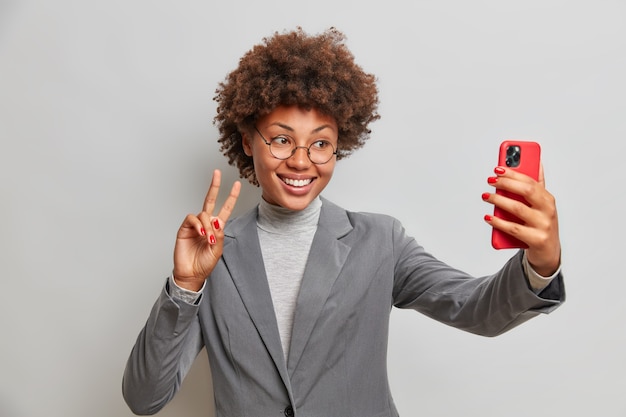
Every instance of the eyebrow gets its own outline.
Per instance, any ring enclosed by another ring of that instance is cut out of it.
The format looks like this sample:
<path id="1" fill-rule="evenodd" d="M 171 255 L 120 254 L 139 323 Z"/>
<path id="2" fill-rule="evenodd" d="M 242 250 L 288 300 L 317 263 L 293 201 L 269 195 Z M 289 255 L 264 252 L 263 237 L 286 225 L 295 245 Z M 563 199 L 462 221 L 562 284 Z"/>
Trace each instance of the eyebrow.
<path id="1" fill-rule="evenodd" d="M 294 132 L 294 130 L 291 126 L 278 122 L 274 122 L 276 123 L 272 123 L 268 126 L 278 126 L 282 128 L 291 132 Z M 333 127 L 329 124 L 324 124 L 312 130 L 310 133 L 314 134 L 319 132 L 327 128 L 333 129 L 331 128 Z"/>

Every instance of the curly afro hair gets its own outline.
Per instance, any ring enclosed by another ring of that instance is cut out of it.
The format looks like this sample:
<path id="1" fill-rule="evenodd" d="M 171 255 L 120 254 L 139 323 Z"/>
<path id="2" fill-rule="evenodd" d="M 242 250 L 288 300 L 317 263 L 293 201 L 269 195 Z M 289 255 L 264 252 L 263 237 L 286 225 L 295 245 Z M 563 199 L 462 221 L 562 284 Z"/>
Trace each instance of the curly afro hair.
<path id="1" fill-rule="evenodd" d="M 219 127 L 221 150 L 229 159 L 229 164 L 236 166 L 242 178 L 247 178 L 253 185 L 258 185 L 252 159 L 244 153 L 241 132 L 250 131 L 258 119 L 268 114 L 280 105 L 290 106 L 295 105 L 305 108 L 314 108 L 335 118 L 338 128 L 338 160 L 347 157 L 355 150 L 363 146 L 371 134 L 367 124 L 378 119 L 378 93 L 375 76 L 364 72 L 354 61 L 353 55 L 344 44 L 345 35 L 333 27 L 316 36 L 306 34 L 301 28 L 283 34 L 276 32 L 272 37 L 264 38 L 262 43 L 255 46 L 240 59 L 238 67 L 219 84 L 214 99 L 218 104 L 214 124 Z"/>

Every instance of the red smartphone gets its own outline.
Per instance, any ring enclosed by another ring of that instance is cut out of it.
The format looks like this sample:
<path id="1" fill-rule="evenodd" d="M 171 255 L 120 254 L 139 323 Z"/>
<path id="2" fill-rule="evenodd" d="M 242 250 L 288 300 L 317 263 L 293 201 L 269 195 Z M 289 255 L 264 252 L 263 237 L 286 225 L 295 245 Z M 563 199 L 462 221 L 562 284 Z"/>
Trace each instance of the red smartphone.
<path id="1" fill-rule="evenodd" d="M 527 175 L 536 180 L 538 180 L 540 165 L 540 157 L 541 149 L 539 144 L 535 142 L 529 141 L 506 140 L 501 143 L 499 153 L 498 166 L 507 167 L 515 170 Z M 494 228 L 492 230 L 492 246 L 496 249 L 525 248 L 529 247 L 525 243 L 514 237 Z M 498 207 L 494 207 L 494 216 L 505 220 L 512 221 L 523 224 L 521 220 L 512 214 Z M 500 190 L 496 190 L 497 194 L 503 195 L 521 202 L 528 204 L 524 198 L 516 194 L 509 192 Z"/>

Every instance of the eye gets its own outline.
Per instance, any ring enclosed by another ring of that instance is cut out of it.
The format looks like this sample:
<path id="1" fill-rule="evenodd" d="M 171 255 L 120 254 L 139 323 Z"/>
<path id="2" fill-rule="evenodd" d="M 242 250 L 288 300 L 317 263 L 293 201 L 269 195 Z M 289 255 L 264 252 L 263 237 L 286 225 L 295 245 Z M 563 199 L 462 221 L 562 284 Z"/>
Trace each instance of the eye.
<path id="1" fill-rule="evenodd" d="M 272 137 L 271 144 L 272 146 L 279 147 L 291 147 L 292 145 L 292 140 L 289 138 L 285 136 L 277 136 L 273 138 Z"/>
<path id="2" fill-rule="evenodd" d="M 320 150 L 332 149 L 332 145 L 329 141 L 323 140 L 317 140 L 311 144 L 311 149 Z"/>

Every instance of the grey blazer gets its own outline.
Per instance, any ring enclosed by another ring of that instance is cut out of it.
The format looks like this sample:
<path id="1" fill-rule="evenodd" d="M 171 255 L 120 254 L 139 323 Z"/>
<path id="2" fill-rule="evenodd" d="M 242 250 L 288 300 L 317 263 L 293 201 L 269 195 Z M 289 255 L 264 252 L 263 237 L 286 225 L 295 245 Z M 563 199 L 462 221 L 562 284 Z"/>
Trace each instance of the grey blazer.
<path id="1" fill-rule="evenodd" d="M 389 390 L 386 362 L 389 317 L 392 306 L 413 309 L 446 324 L 474 333 L 489 336 L 498 335 L 541 313 L 548 313 L 565 300 L 561 275 L 538 295 L 531 291 L 523 272 L 520 251 L 497 273 L 489 277 L 474 278 L 437 260 L 407 235 L 398 220 L 384 215 L 348 212 L 324 199 L 318 227 L 314 237 L 296 308 L 290 350 L 285 361 L 257 234 L 257 208 L 227 223 L 223 256 L 208 280 L 200 300 L 195 306 L 173 298 L 166 287 L 158 299 L 130 355 L 123 378 L 123 397 L 136 414 L 156 413 L 173 397 L 197 354 L 206 345 L 212 374 L 217 417 L 274 417 L 285 416 L 312 417 L 352 416 L 357 417 L 390 417 L 398 415 Z"/>

